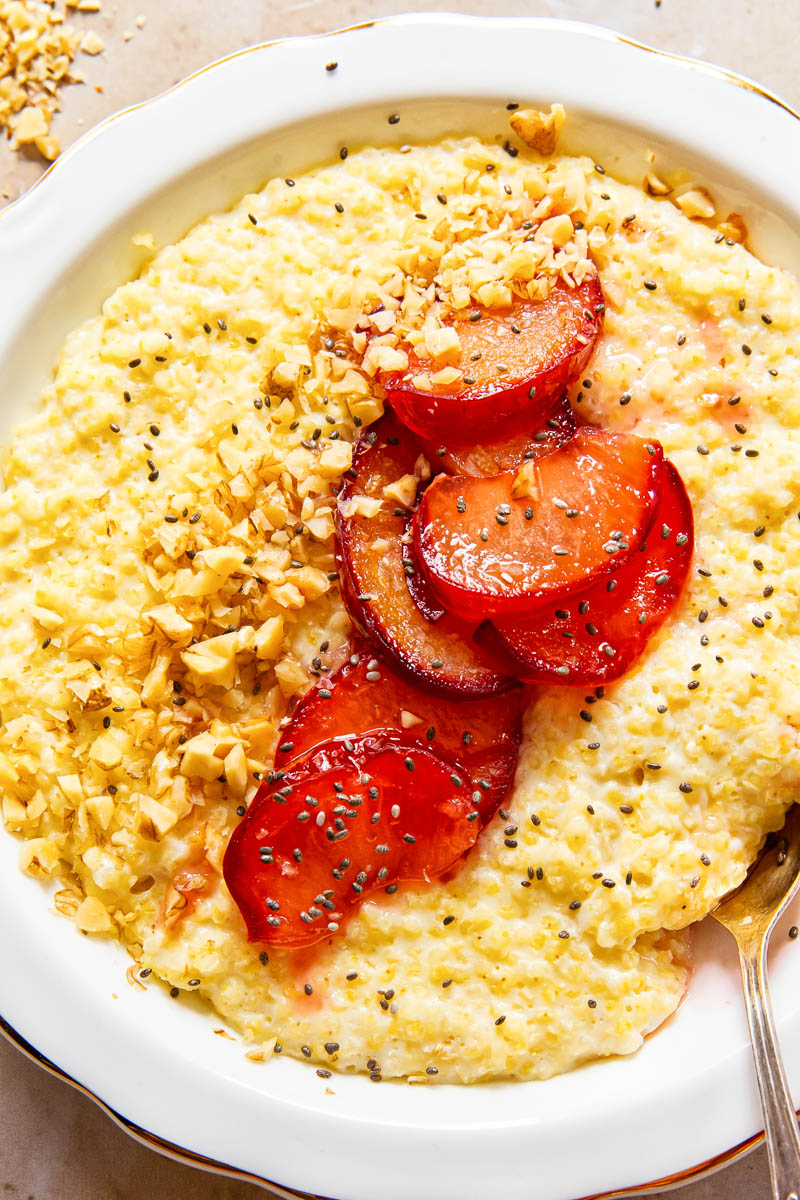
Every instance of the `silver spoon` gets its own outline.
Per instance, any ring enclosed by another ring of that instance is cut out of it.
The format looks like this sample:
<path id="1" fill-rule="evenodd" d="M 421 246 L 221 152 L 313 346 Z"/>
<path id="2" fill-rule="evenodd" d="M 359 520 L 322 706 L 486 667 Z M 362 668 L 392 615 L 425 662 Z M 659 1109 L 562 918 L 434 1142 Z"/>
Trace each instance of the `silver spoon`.
<path id="1" fill-rule="evenodd" d="M 800 885 L 800 806 L 794 805 L 789 811 L 783 830 L 771 840 L 742 885 L 722 901 L 712 916 L 733 935 L 738 947 L 748 1022 L 765 1127 L 773 1200 L 800 1200 L 800 1137 L 797 1119 L 786 1081 L 770 1004 L 767 974 L 767 948 L 774 925 Z"/>

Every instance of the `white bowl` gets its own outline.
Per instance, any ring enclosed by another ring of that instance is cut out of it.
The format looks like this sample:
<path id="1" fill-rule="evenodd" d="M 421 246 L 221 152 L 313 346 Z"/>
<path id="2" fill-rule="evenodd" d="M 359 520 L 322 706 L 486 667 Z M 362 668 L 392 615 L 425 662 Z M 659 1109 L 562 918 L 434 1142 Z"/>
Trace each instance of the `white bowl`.
<path id="1" fill-rule="evenodd" d="M 642 178 L 645 147 L 657 149 L 660 162 L 679 162 L 745 214 L 762 257 L 798 268 L 800 254 L 800 124 L 795 113 L 751 83 L 719 70 L 647 49 L 601 29 L 563 22 L 430 15 L 395 18 L 334 34 L 253 47 L 202 71 L 161 97 L 104 123 L 62 156 L 30 193 L 0 215 L 0 432 L 7 432 L 36 402 L 64 335 L 139 267 L 130 236 L 147 228 L 161 245 L 274 174 L 287 175 L 334 156 L 341 144 L 394 143 L 467 131 L 492 134 L 506 130 L 506 101 L 567 104 L 574 143 L 623 177 Z M 680 1011 L 634 1056 L 599 1062 L 547 1082 L 419 1088 L 336 1075 L 325 1085 L 310 1066 L 283 1059 L 260 1065 L 245 1060 L 240 1044 L 213 1035 L 217 1022 L 189 1001 L 173 1002 L 160 987 L 143 994 L 125 983 L 126 957 L 120 947 L 85 938 L 53 913 L 45 889 L 17 871 L 17 841 L 0 833 L 0 1009 L 11 1037 L 87 1090 L 147 1143 L 204 1166 L 342 1200 L 408 1200 L 435 1195 L 443 1200 L 478 1200 L 503 1195 L 561 1200 L 673 1182 L 729 1161 L 762 1127 L 732 947 L 707 926 L 700 931 L 693 987 Z M 773 990 L 788 1071 L 800 1098 L 800 999 L 785 931 L 789 917 L 774 937 Z M 399 127 L 386 124 L 394 109 L 403 115 Z"/>

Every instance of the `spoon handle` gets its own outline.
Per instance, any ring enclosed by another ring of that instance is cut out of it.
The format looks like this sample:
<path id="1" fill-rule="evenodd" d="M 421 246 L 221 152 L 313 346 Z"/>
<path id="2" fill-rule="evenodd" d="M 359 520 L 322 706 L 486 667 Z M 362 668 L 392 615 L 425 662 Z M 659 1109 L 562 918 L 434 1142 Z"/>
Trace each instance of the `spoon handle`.
<path id="1" fill-rule="evenodd" d="M 797 1119 L 787 1084 L 777 1040 L 769 995 L 766 964 L 768 933 L 756 943 L 740 948 L 740 962 L 751 1041 L 765 1125 L 765 1133 L 772 1186 L 773 1200 L 800 1200 L 800 1137 Z"/>

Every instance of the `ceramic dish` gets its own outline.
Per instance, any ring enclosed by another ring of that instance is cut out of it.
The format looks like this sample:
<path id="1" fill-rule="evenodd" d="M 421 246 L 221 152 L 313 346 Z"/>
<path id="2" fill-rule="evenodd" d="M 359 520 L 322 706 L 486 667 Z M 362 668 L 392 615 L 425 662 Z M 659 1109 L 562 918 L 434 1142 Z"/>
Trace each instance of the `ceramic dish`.
<path id="1" fill-rule="evenodd" d="M 106 122 L 59 159 L 40 185 L 0 216 L 0 433 L 6 434 L 35 402 L 64 336 L 137 270 L 145 254 L 131 244 L 131 235 L 148 228 L 161 246 L 274 174 L 285 176 L 334 157 L 340 144 L 391 144 L 469 132 L 492 135 L 505 128 L 505 103 L 565 103 L 573 119 L 569 148 L 590 152 L 620 178 L 640 181 L 647 148 L 665 168 L 679 164 L 745 216 L 759 256 L 797 271 L 800 264 L 800 127 L 796 113 L 754 85 L 721 71 L 649 50 L 599 29 L 562 22 L 413 15 L 329 35 L 254 47 L 206 69 L 156 100 Z M 161 989 L 135 990 L 124 979 L 129 961 L 120 947 L 84 938 L 53 914 L 45 889 L 16 870 L 18 842 L 0 837 L 0 1011 L 7 1034 L 46 1066 L 84 1089 L 147 1144 L 201 1166 L 338 1200 L 395 1200 L 435 1194 L 445 1200 L 517 1195 L 562 1200 L 663 1187 L 727 1162 L 753 1142 L 761 1125 L 733 952 L 710 927 L 699 932 L 691 994 L 676 1015 L 635 1056 L 599 1062 L 545 1082 L 418 1089 L 343 1075 L 322 1082 L 311 1068 L 294 1061 L 248 1062 L 238 1042 L 214 1034 L 219 1023 L 190 1001 L 175 1004 Z M 790 914 L 774 938 L 773 989 L 789 1076 L 800 1089 L 800 1004 L 786 929 Z M 386 124 L 395 109 L 403 113 L 399 129 Z"/>

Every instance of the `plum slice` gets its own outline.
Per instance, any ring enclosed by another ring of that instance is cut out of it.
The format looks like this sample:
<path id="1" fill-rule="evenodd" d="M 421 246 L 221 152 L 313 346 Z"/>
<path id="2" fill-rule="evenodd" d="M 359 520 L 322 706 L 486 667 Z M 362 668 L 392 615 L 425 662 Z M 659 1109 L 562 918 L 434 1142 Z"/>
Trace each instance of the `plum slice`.
<path id="1" fill-rule="evenodd" d="M 574 412 L 566 395 L 557 400 L 550 410 L 542 414 L 523 429 L 496 440 L 486 440 L 467 446 L 426 441 L 423 446 L 433 469 L 454 475 L 471 476 L 490 476 L 517 469 L 526 461 L 541 458 L 574 437 L 577 426 Z"/>
<path id="2" fill-rule="evenodd" d="M 479 442 L 489 429 L 504 434 L 519 430 L 553 401 L 583 370 L 593 354 L 602 326 L 604 307 L 602 288 L 594 272 L 575 288 L 558 281 L 544 301 L 516 299 L 506 308 L 491 309 L 475 307 L 453 313 L 444 321 L 457 331 L 461 348 L 452 352 L 451 359 L 427 359 L 422 348 L 406 346 L 409 362 L 407 370 L 379 375 L 379 382 L 387 389 L 392 407 L 405 425 L 426 439 L 467 446 Z M 437 384 L 431 379 L 444 366 L 452 366 L 460 373 L 455 383 Z"/>
<path id="3" fill-rule="evenodd" d="M 665 461 L 661 496 L 646 543 L 607 581 L 569 598 L 562 607 L 549 607 L 518 621 L 497 621 L 493 634 L 516 660 L 519 676 L 528 682 L 586 684 L 606 683 L 623 675 L 644 650 L 648 642 L 672 611 L 683 589 L 693 554 L 693 518 L 691 504 L 682 481 L 674 465 Z"/>
<path id="4" fill-rule="evenodd" d="M 444 695 L 490 695 L 509 688 L 514 682 L 472 638 L 476 622 L 466 623 L 445 612 L 431 596 L 427 608 L 423 596 L 427 594 L 424 579 L 414 580 L 418 569 L 413 560 L 411 510 L 383 492 L 404 478 L 413 492 L 413 469 L 422 452 L 418 440 L 389 413 L 364 433 L 354 452 L 352 472 L 339 493 L 337 508 L 337 551 L 343 597 L 354 622 L 412 680 Z M 367 516 L 357 508 L 360 502 L 381 502 L 376 514 Z"/>
<path id="5" fill-rule="evenodd" d="M 508 472 L 492 478 L 463 478 L 440 475 L 424 493 L 415 520 L 414 535 L 417 557 L 443 607 L 465 621 L 518 616 L 593 585 L 615 572 L 642 544 L 652 520 L 660 489 L 663 454 L 660 444 L 628 435 L 583 426 L 570 441 L 537 462 L 526 464 L 519 473 Z"/>
<path id="6" fill-rule="evenodd" d="M 372 892 L 394 893 L 400 883 L 426 883 L 446 872 L 474 844 L 481 826 L 472 796 L 474 784 L 462 765 L 389 730 L 363 737 L 327 741 L 290 766 L 279 780 L 262 784 L 247 813 L 230 838 L 223 861 L 224 879 L 245 921 L 250 940 L 286 948 L 308 947 L 337 933 L 343 920 Z"/>
<path id="7" fill-rule="evenodd" d="M 274 761 L 276 773 L 286 769 L 291 762 L 320 743 L 341 736 L 354 737 L 386 728 L 403 729 L 406 737 L 450 759 L 458 759 L 470 773 L 480 794 L 477 804 L 484 824 L 502 803 L 513 782 L 521 736 L 521 724 L 527 697 L 520 687 L 501 696 L 472 700 L 453 700 L 424 692 L 390 669 L 385 662 L 373 657 L 371 649 L 359 646 L 349 661 L 329 676 L 322 678 L 297 704 L 283 733 Z"/>

